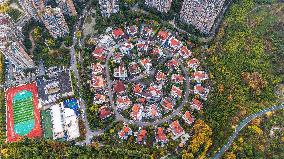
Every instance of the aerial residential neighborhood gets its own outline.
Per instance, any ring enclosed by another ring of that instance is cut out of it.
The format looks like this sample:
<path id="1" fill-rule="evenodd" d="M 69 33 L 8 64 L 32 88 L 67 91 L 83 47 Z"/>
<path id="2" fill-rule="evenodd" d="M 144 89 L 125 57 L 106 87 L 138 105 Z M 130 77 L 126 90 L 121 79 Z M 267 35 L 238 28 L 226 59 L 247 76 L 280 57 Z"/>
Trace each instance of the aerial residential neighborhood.
<path id="1" fill-rule="evenodd" d="M 284 140 L 284 88 L 283 45 L 284 3 L 280 0 L 108 0 L 1 0 L 0 5 L 0 144 L 0 158 L 186 158 L 190 159 L 209 158 L 217 159 L 222 158 L 230 159 L 243 158 L 284 158 Z"/>

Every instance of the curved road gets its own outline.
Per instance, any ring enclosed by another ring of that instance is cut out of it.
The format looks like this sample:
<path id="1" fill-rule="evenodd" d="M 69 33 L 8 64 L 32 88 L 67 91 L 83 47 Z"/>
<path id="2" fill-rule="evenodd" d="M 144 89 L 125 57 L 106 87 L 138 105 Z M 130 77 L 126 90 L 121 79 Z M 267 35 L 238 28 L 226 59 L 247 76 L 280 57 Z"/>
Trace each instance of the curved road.
<path id="1" fill-rule="evenodd" d="M 239 133 L 249 122 L 258 117 L 259 117 L 268 112 L 279 110 L 284 108 L 284 103 L 283 103 L 279 106 L 275 106 L 268 108 L 262 110 L 245 118 L 245 119 L 240 122 L 240 124 L 236 127 L 235 131 L 230 137 L 227 143 L 222 147 L 220 151 L 216 153 L 212 159 L 217 159 L 221 157 L 228 149 L 231 145 L 236 137 L 237 137 Z"/>
<path id="2" fill-rule="evenodd" d="M 182 103 L 180 104 L 178 108 L 171 113 L 171 114 L 166 117 L 162 119 L 156 120 L 153 122 L 149 122 L 135 121 L 128 119 L 124 117 L 118 112 L 114 103 L 112 91 L 111 84 L 109 69 L 108 65 L 106 65 L 106 75 L 108 86 L 107 84 L 108 90 L 109 98 L 111 105 L 111 106 L 115 112 L 115 115 L 116 121 L 121 121 L 130 124 L 134 124 L 137 126 L 142 126 L 140 127 L 149 126 L 156 126 L 168 121 L 172 118 L 179 114 L 181 110 L 188 100 L 188 97 L 190 93 L 189 89 L 190 87 L 190 81 L 188 73 L 186 69 L 182 64 L 181 60 L 179 60 L 179 63 L 185 76 L 186 86 L 185 94 L 184 94 Z M 112 51 L 111 50 L 107 57 L 106 62 L 107 63 L 112 55 Z"/>

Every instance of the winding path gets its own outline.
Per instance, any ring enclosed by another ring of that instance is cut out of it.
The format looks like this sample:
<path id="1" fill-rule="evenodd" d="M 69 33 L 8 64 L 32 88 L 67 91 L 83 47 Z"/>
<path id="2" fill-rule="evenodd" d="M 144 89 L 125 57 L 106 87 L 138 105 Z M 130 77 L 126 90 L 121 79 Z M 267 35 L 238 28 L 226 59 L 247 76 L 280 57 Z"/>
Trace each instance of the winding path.
<path id="1" fill-rule="evenodd" d="M 29 39 L 31 42 L 32 46 L 30 50 L 30 54 L 33 54 L 33 52 L 35 48 L 35 42 L 33 36 L 32 38 L 32 34 L 33 30 L 31 30 L 29 34 Z"/>
<path id="2" fill-rule="evenodd" d="M 275 106 L 268 108 L 262 110 L 245 118 L 245 119 L 241 121 L 239 125 L 236 127 L 235 131 L 229 138 L 228 142 L 222 147 L 220 151 L 216 153 L 212 159 L 217 159 L 221 157 L 229 148 L 233 142 L 236 137 L 237 137 L 239 133 L 248 123 L 254 119 L 259 117 L 268 112 L 279 110 L 284 108 L 284 103 L 283 103 L 279 106 Z"/>

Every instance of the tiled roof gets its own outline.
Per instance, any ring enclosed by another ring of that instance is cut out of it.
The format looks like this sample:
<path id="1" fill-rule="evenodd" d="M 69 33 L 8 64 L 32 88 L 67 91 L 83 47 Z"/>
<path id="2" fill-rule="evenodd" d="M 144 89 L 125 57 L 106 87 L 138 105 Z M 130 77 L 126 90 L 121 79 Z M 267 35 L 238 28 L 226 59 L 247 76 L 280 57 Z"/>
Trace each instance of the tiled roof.
<path id="1" fill-rule="evenodd" d="M 162 101 L 162 105 L 165 109 L 170 110 L 174 109 L 173 108 L 173 105 L 170 99 L 166 98 L 168 99 L 163 99 Z"/>
<path id="2" fill-rule="evenodd" d="M 175 96 L 181 97 L 182 95 L 182 91 L 179 87 L 173 86 L 172 87 L 171 94 Z"/>
<path id="3" fill-rule="evenodd" d="M 125 92 L 125 86 L 123 82 L 121 81 L 117 81 L 114 85 L 114 91 L 117 93 L 121 93 Z"/>
<path id="4" fill-rule="evenodd" d="M 192 59 L 190 59 L 187 63 L 188 67 L 194 68 L 195 67 L 199 66 L 199 62 L 200 63 L 198 59 L 194 58 Z"/>
<path id="5" fill-rule="evenodd" d="M 96 88 L 100 88 L 105 86 L 105 82 L 103 77 L 101 76 L 93 76 L 92 81 L 92 86 Z"/>
<path id="6" fill-rule="evenodd" d="M 178 121 L 175 121 L 171 123 L 170 126 L 172 130 L 172 132 L 175 134 L 173 135 L 178 135 L 184 132 L 184 130 L 180 125 Z"/>
<path id="7" fill-rule="evenodd" d="M 175 38 L 173 37 L 171 37 L 169 41 L 170 45 L 173 47 L 177 47 L 182 44 L 181 43 L 181 42 Z"/>
<path id="8" fill-rule="evenodd" d="M 161 31 L 159 31 L 157 36 L 164 41 L 165 40 L 169 37 L 169 33 L 165 31 L 159 30 Z"/>
<path id="9" fill-rule="evenodd" d="M 167 138 L 164 132 L 164 129 L 162 127 L 158 127 L 157 130 L 157 140 L 162 142 L 166 142 L 167 140 Z"/>
<path id="10" fill-rule="evenodd" d="M 133 88 L 134 93 L 141 93 L 143 90 L 143 88 L 141 84 L 135 84 Z"/>
<path id="11" fill-rule="evenodd" d="M 166 77 L 165 73 L 164 73 L 159 70 L 156 75 L 156 80 L 159 81 L 167 79 L 166 78 Z"/>
<path id="12" fill-rule="evenodd" d="M 100 119 L 104 119 L 111 115 L 112 113 L 109 108 L 108 108 L 104 106 L 102 107 L 101 107 L 99 111 L 99 115 Z"/>
<path id="13" fill-rule="evenodd" d="M 144 129 L 140 130 L 140 132 L 138 133 L 137 140 L 138 142 L 142 142 L 143 139 L 146 138 L 147 131 Z"/>
<path id="14" fill-rule="evenodd" d="M 120 28 L 116 28 L 118 29 L 114 29 L 113 32 L 112 32 L 115 38 L 119 38 L 119 37 L 124 35 L 124 33 L 122 29 Z"/>
<path id="15" fill-rule="evenodd" d="M 183 116 L 182 118 L 184 119 L 186 123 L 190 124 L 194 122 L 194 119 L 189 111 L 186 111 Z"/>
<path id="16" fill-rule="evenodd" d="M 203 86 L 199 85 L 195 85 L 197 86 L 194 86 L 194 89 L 201 93 L 205 93 L 206 91 L 206 90 Z"/>
<path id="17" fill-rule="evenodd" d="M 198 79 L 204 79 L 208 78 L 207 74 L 205 72 L 201 71 L 197 71 L 192 73 L 193 78 Z"/>
<path id="18" fill-rule="evenodd" d="M 189 49 L 185 46 L 181 47 L 181 48 L 179 52 L 182 57 L 187 58 L 191 56 L 192 56 L 192 54 L 190 50 L 187 50 Z"/>
<path id="19" fill-rule="evenodd" d="M 203 106 L 201 102 L 197 99 L 193 99 L 192 104 L 192 106 L 198 110 L 201 110 Z"/>

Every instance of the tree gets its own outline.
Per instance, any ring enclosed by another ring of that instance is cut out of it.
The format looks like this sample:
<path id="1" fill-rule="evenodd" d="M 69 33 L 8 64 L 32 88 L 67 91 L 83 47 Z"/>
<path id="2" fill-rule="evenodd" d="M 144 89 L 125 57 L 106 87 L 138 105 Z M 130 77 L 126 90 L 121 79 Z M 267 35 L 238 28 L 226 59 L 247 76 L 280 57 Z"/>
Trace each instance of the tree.
<path id="1" fill-rule="evenodd" d="M 267 86 L 267 81 L 263 80 L 262 75 L 257 72 L 250 73 L 246 72 L 243 72 L 242 74 L 242 78 L 245 84 L 247 84 L 252 91 L 256 94 L 260 94 L 261 90 L 265 87 Z"/>
<path id="2" fill-rule="evenodd" d="M 55 45 L 55 40 L 52 38 L 48 38 L 47 41 L 47 45 L 50 47 L 54 47 Z"/>
<path id="3" fill-rule="evenodd" d="M 38 26 L 37 25 L 33 31 L 34 40 L 36 41 L 39 40 L 40 36 L 41 38 L 41 33 L 42 31 L 40 27 Z"/>
<path id="4" fill-rule="evenodd" d="M 195 155 L 196 158 L 203 158 L 211 145 L 212 145 L 211 134 L 212 136 L 212 129 L 203 121 L 199 119 L 199 120 L 196 121 L 193 127 L 193 130 L 194 134 L 190 143 L 188 147 L 189 152 Z M 199 155 L 198 152 L 201 152 Z"/>

